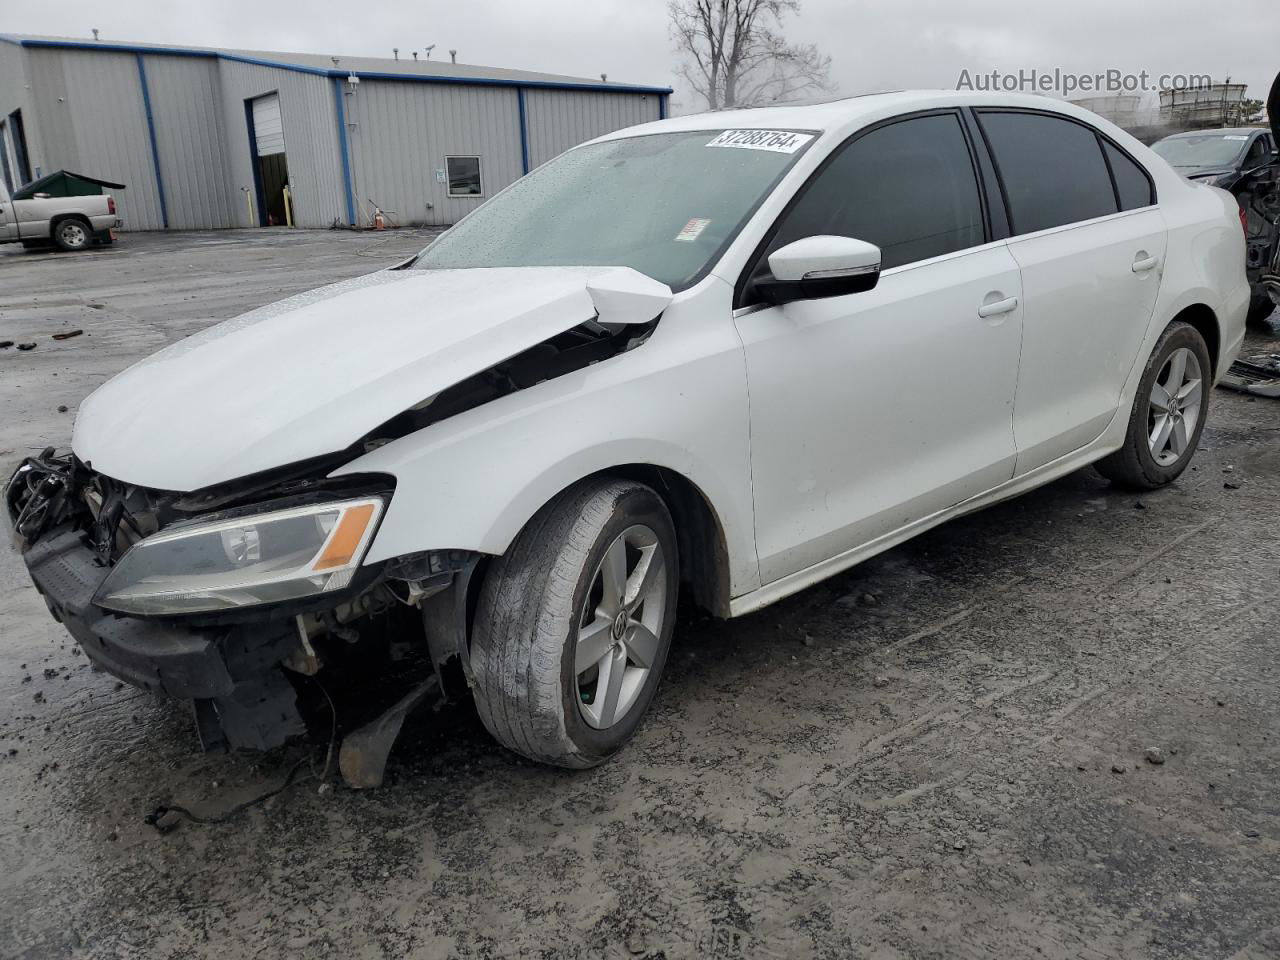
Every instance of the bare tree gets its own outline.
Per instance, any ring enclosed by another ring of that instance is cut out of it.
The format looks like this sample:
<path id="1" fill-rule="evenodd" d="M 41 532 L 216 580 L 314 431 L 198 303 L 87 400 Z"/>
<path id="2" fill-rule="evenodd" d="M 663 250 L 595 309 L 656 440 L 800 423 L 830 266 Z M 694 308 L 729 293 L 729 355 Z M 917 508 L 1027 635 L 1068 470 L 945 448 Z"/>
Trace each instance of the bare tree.
<path id="1" fill-rule="evenodd" d="M 799 0 L 671 0 L 668 6 L 672 36 L 684 58 L 681 74 L 711 108 L 749 106 L 789 99 L 802 92 L 833 90 L 829 77 L 830 59 L 811 44 L 789 44 L 780 33 L 783 15 L 799 12 Z"/>

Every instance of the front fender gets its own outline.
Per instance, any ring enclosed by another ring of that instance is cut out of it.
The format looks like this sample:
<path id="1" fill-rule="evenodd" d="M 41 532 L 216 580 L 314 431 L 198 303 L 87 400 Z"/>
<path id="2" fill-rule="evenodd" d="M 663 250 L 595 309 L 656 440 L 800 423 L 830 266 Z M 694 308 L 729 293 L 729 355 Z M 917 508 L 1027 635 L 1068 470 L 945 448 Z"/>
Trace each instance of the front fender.
<path id="1" fill-rule="evenodd" d="M 494 555 L 503 554 L 528 520 L 556 494 L 585 477 L 620 466 L 649 464 L 679 473 L 701 491 L 719 518 L 729 557 L 730 590 L 734 597 L 760 586 L 751 497 L 746 373 L 741 344 L 732 326 L 727 285 L 711 279 L 702 294 L 673 303 L 648 341 L 634 350 L 483 405 L 386 444 L 340 468 L 334 475 L 374 472 L 394 475 L 397 490 L 365 563 L 428 549 L 466 549 Z M 706 301 L 716 303 L 709 316 Z"/>

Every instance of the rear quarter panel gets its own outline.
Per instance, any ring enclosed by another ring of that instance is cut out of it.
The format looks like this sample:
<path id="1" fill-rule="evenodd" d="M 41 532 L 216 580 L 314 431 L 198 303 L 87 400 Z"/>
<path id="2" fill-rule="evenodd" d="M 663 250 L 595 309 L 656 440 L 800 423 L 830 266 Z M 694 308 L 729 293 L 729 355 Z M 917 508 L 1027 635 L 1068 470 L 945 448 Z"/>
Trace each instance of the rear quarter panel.
<path id="1" fill-rule="evenodd" d="M 1161 202 L 1169 232 L 1164 278 L 1154 317 L 1152 343 L 1174 317 L 1191 305 L 1205 304 L 1213 311 L 1219 326 L 1219 346 L 1214 382 L 1221 378 L 1237 355 L 1243 338 L 1250 295 L 1246 269 L 1245 236 L 1239 220 L 1239 207 L 1233 196 L 1224 190 L 1179 180 L 1161 186 Z"/>

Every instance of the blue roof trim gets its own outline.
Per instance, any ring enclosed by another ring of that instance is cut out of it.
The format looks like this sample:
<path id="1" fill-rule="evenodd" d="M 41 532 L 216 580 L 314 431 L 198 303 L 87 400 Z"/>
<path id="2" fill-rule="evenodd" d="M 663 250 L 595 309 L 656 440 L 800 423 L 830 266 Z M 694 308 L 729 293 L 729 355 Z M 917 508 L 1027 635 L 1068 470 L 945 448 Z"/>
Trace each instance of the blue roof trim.
<path id="1" fill-rule="evenodd" d="M 270 60 L 226 52 L 188 49 L 178 47 L 144 46 L 106 42 L 46 40 L 0 35 L 0 40 L 28 48 L 46 48 L 131 53 L 218 59 L 323 77 L 344 79 L 353 73 L 361 79 L 388 80 L 442 84 L 620 93 L 669 95 L 674 88 L 638 85 L 559 81 L 520 80 L 499 78 L 432 76 L 386 72 L 323 68 Z"/>

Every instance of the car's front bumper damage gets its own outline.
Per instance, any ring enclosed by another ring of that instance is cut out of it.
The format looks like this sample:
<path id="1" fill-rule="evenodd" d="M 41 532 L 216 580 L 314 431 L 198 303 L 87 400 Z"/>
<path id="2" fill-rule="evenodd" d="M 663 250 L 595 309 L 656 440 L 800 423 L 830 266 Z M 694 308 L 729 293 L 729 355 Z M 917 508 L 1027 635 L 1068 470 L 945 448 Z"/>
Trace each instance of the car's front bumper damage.
<path id="1" fill-rule="evenodd" d="M 102 670 L 138 688 L 193 702 L 202 743 L 208 750 L 217 747 L 268 749 L 305 730 L 293 686 L 277 666 L 299 642 L 291 623 L 259 623 L 245 626 L 197 627 L 113 615 L 95 606 L 91 600 L 108 572 L 82 535 L 69 527 L 44 537 L 23 554 L 32 579 L 54 616 L 77 641 L 87 658 Z"/>
<path id="2" fill-rule="evenodd" d="M 425 624 L 433 617 L 443 640 L 452 636 L 438 611 L 464 607 L 450 600 L 456 574 L 474 569 L 475 557 L 459 557 L 455 552 L 406 558 L 360 576 L 349 590 L 307 603 L 234 611 L 210 616 L 146 617 L 117 614 L 94 602 L 126 545 L 117 539 L 149 535 L 173 519 L 163 504 L 166 495 L 123 486 L 95 474 L 72 456 L 47 452 L 24 462 L 4 489 L 5 508 L 32 580 L 56 620 L 63 624 L 95 667 L 139 689 L 191 702 L 203 748 L 270 749 L 305 731 L 305 707 L 298 694 L 329 665 L 335 684 L 349 675 L 380 671 L 391 680 L 374 682 L 343 716 L 350 731 L 381 711 L 380 699 L 399 709 L 407 689 L 441 689 L 442 666 L 459 647 L 426 642 Z M 381 780 L 379 769 L 364 773 L 365 786 Z M 333 703 L 326 688 L 323 701 Z"/>

